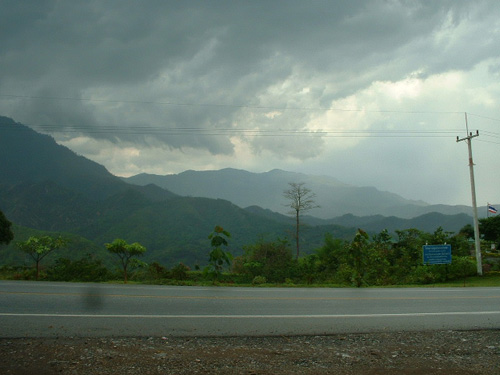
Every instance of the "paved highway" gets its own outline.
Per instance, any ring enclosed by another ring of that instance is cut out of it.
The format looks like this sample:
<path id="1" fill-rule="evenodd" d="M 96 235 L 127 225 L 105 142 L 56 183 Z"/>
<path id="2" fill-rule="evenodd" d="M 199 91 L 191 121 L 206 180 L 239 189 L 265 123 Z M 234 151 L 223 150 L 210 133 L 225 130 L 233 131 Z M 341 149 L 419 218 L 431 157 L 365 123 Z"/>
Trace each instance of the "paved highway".
<path id="1" fill-rule="evenodd" d="M 0 281 L 0 337 L 109 336 L 189 336 L 330 334 L 337 333 L 384 331 L 450 329 L 500 329 L 500 288 L 363 288 L 359 289 L 343 288 L 237 288 L 91 284 L 9 281 Z"/>

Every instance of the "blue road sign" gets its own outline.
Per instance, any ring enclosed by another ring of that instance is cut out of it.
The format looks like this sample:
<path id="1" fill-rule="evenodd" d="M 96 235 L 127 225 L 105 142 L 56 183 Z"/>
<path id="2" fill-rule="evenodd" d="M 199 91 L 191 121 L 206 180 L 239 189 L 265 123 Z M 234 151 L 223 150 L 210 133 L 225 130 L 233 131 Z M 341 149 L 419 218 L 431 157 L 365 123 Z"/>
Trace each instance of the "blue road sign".
<path id="1" fill-rule="evenodd" d="M 423 245 L 423 264 L 451 264 L 452 260 L 451 251 L 451 245 L 446 244 L 442 245 Z"/>

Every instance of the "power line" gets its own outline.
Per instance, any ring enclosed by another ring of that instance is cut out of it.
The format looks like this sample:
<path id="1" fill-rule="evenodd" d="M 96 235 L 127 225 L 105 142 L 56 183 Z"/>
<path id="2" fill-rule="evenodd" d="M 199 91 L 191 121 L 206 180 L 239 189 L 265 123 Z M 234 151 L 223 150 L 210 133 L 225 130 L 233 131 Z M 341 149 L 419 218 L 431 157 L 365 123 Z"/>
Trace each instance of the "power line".
<path id="1" fill-rule="evenodd" d="M 467 112 L 468 115 L 471 115 L 475 117 L 486 119 L 493 121 L 500 122 L 500 119 L 490 117 L 476 114 L 472 114 Z"/>
<path id="2" fill-rule="evenodd" d="M 488 136 L 494 138 L 500 138 L 500 133 L 499 133 L 488 131 L 483 130 L 482 133 L 482 134 L 486 134 Z"/>
<path id="3" fill-rule="evenodd" d="M 74 133 L 97 134 L 149 135 L 188 135 L 211 136 L 221 135 L 228 136 L 244 136 L 261 137 L 270 136 L 274 137 L 279 136 L 304 136 L 327 137 L 382 137 L 386 138 L 399 137 L 410 138 L 421 137 L 449 137 L 456 133 L 457 129 L 449 130 L 411 130 L 407 129 L 401 130 L 352 130 L 330 129 L 301 130 L 293 129 L 246 129 L 224 128 L 208 128 L 194 127 L 178 128 L 180 127 L 171 128 L 155 126 L 137 126 L 123 127 L 107 125 L 96 127 L 84 125 L 64 125 L 46 124 L 37 126 L 34 128 L 51 133 Z M 13 128 L 0 123 L 0 127 L 4 129 L 21 130 L 24 128 Z"/>
<path id="4" fill-rule="evenodd" d="M 355 108 L 312 107 L 302 107 L 298 106 L 292 107 L 266 106 L 230 104 L 224 103 L 195 103 L 168 101 L 152 101 L 130 100 L 118 100 L 87 98 L 63 97 L 32 96 L 26 95 L 0 94 L 0 98 L 23 99 L 59 100 L 70 101 L 94 102 L 105 103 L 142 104 L 153 105 L 161 105 L 187 107 L 219 107 L 253 109 L 274 110 L 322 111 L 355 112 L 378 113 L 423 114 L 461 114 L 464 112 L 458 111 L 436 111 L 398 110 L 371 110 L 364 108 L 359 109 Z"/>
<path id="5" fill-rule="evenodd" d="M 491 144 L 495 144 L 500 145 L 500 142 L 489 141 L 483 140 L 477 140 L 477 142 L 487 143 Z"/>

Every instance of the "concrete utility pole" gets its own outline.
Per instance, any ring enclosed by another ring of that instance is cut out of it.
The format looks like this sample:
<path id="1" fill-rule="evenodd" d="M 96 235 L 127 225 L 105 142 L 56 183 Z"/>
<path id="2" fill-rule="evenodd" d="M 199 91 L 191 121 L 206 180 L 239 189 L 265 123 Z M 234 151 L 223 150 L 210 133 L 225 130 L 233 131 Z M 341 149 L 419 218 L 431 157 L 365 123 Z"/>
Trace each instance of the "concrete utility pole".
<path id="1" fill-rule="evenodd" d="M 463 141 L 465 140 L 468 146 L 469 160 L 469 164 L 471 187 L 472 198 L 473 212 L 474 224 L 475 244 L 475 248 L 477 264 L 477 271 L 478 275 L 483 276 L 482 265 L 482 259 L 480 243 L 479 227 L 478 218 L 476 196 L 475 188 L 474 171 L 474 166 L 472 154 L 472 148 L 471 144 L 472 138 L 479 136 L 478 130 L 476 130 L 476 134 L 473 135 L 473 133 L 468 131 L 467 114 L 465 112 L 465 120 L 467 132 L 468 136 L 464 138 L 459 139 L 457 135 L 457 142 Z"/>

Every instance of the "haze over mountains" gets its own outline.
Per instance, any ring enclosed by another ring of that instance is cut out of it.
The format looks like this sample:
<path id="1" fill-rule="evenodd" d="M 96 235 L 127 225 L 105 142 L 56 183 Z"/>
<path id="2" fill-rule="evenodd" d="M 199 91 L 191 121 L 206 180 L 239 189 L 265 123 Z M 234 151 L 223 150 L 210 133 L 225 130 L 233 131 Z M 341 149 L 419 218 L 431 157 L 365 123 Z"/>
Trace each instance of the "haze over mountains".
<path id="1" fill-rule="evenodd" d="M 123 179 L 133 184 L 142 185 L 154 184 L 179 195 L 226 199 L 241 207 L 258 206 L 283 214 L 287 214 L 286 201 L 283 197 L 283 191 L 289 187 L 287 183 L 294 182 L 298 183 L 304 182 L 306 187 L 316 194 L 315 201 L 320 207 L 309 211 L 308 215 L 323 219 L 330 219 L 348 214 L 359 216 L 369 216 L 373 215 L 392 216 L 408 219 L 433 212 L 449 215 L 462 214 L 471 214 L 471 208 L 466 206 L 431 205 L 421 201 L 408 200 L 396 194 L 378 190 L 374 187 L 359 187 L 345 184 L 331 177 L 309 175 L 274 169 L 264 173 L 253 173 L 242 170 L 228 168 L 214 171 L 186 171 L 182 173 L 162 176 L 145 173 Z"/>
<path id="2" fill-rule="evenodd" d="M 254 243 L 260 239 L 272 240 L 290 237 L 292 219 L 282 214 L 287 212 L 282 194 L 290 182 L 305 182 L 307 187 L 317 194 L 316 201 L 322 208 L 310 211 L 303 221 L 309 224 L 303 230 L 302 247 L 307 254 L 322 245 L 326 233 L 349 241 L 358 226 L 374 234 L 384 229 L 390 230 L 415 228 L 430 232 L 440 226 L 449 231 L 456 231 L 473 220 L 464 212 L 471 211 L 468 207 L 431 206 L 422 202 L 409 201 L 397 195 L 372 188 L 349 186 L 329 177 L 321 177 L 276 170 L 259 174 L 233 169 L 201 172 L 187 171 L 178 175 L 156 176 L 143 174 L 126 179 L 117 178 L 99 164 L 77 155 L 67 148 L 56 143 L 52 137 L 38 133 L 26 126 L 5 117 L 0 117 L 0 208 L 22 233 L 28 233 L 21 228 L 70 233 L 77 238 L 73 256 L 82 255 L 118 238 L 133 242 L 139 242 L 147 247 L 145 261 L 159 261 L 169 265 L 182 261 L 190 265 L 206 263 L 209 245 L 207 237 L 216 225 L 222 225 L 232 233 L 230 249 L 236 255 L 241 254 L 244 245 Z M 402 218 L 390 216 L 400 212 Z M 3 249 L 2 263 L 6 253 Z"/>

